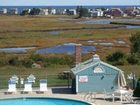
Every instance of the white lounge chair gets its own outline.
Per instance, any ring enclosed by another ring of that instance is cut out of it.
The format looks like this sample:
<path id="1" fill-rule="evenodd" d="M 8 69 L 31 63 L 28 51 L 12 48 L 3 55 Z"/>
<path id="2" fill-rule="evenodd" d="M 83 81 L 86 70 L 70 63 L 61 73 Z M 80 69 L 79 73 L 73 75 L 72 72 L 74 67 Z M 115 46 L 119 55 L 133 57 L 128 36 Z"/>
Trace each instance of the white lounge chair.
<path id="1" fill-rule="evenodd" d="M 16 82 L 14 81 L 9 81 L 8 88 L 8 93 L 16 93 L 17 89 L 16 88 Z"/>
<path id="2" fill-rule="evenodd" d="M 12 81 L 16 81 L 17 85 L 18 84 L 18 80 L 19 80 L 18 76 L 14 75 L 9 79 Z"/>
<path id="3" fill-rule="evenodd" d="M 125 101 L 128 96 L 130 95 L 128 90 L 122 89 L 118 89 L 114 91 L 114 96 L 119 98 L 121 102 Z"/>
<path id="4" fill-rule="evenodd" d="M 47 87 L 47 80 L 43 79 L 41 80 L 40 81 L 40 92 L 44 92 L 48 90 Z"/>
<path id="5" fill-rule="evenodd" d="M 36 83 L 35 82 L 36 77 L 32 74 L 30 74 L 27 78 L 28 82 Z"/>
<path id="6" fill-rule="evenodd" d="M 24 91 L 24 93 L 27 92 L 32 92 L 32 83 L 28 82 L 25 82 L 24 87 L 23 93 Z"/>
<path id="7" fill-rule="evenodd" d="M 104 93 L 103 91 L 104 95 L 104 100 L 112 99 L 112 101 L 114 101 L 113 96 L 115 95 L 111 92 L 107 92 L 104 88 Z"/>

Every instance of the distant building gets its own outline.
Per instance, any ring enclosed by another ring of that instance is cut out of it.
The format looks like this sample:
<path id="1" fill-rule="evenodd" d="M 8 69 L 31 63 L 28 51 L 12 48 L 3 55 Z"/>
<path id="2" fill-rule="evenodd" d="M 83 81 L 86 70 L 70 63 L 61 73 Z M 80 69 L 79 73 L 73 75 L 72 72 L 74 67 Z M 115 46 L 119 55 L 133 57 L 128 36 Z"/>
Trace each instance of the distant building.
<path id="1" fill-rule="evenodd" d="M 56 14 L 59 15 L 63 15 L 65 9 L 56 9 Z"/>
<path id="2" fill-rule="evenodd" d="M 0 14 L 3 14 L 3 10 L 0 10 Z"/>
<path id="3" fill-rule="evenodd" d="M 38 14 L 43 15 L 48 15 L 49 13 L 48 9 L 40 9 L 40 13 Z"/>
<path id="4" fill-rule="evenodd" d="M 8 9 L 4 8 L 0 10 L 0 14 L 7 14 L 7 10 Z"/>
<path id="5" fill-rule="evenodd" d="M 140 14 L 140 10 L 138 8 L 134 7 L 133 11 L 133 15 L 135 15 L 135 16 Z"/>
<path id="6" fill-rule="evenodd" d="M 107 17 L 111 16 L 109 17 L 119 17 L 123 16 L 123 11 L 119 8 L 113 8 L 105 12 L 105 16 Z"/>
<path id="7" fill-rule="evenodd" d="M 99 9 L 91 11 L 91 16 L 94 17 L 103 17 L 104 15 L 104 11 L 100 10 L 102 9 Z"/>
<path id="8" fill-rule="evenodd" d="M 133 8 L 125 8 L 124 10 L 123 8 L 124 16 L 134 16 L 135 9 Z"/>
<path id="9" fill-rule="evenodd" d="M 77 15 L 76 9 L 69 9 L 70 16 L 71 15 Z"/>
<path id="10" fill-rule="evenodd" d="M 3 14 L 7 14 L 7 9 L 5 8 L 3 8 Z"/>
<path id="11" fill-rule="evenodd" d="M 18 9 L 16 8 L 12 8 L 9 12 L 9 14 L 13 15 L 17 15 L 18 13 Z"/>
<path id="12" fill-rule="evenodd" d="M 52 15 L 56 14 L 56 9 L 49 9 L 49 14 L 53 14 Z"/>

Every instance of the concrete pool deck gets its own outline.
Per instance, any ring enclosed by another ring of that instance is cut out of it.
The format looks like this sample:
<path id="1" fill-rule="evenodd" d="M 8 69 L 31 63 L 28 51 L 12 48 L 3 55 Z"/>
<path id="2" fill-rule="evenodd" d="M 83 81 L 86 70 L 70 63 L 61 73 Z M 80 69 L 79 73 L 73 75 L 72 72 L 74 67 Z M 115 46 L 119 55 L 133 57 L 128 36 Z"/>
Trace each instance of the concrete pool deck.
<path id="1" fill-rule="evenodd" d="M 35 88 L 37 89 L 34 88 L 32 93 L 24 94 L 21 93 L 23 89 L 19 90 L 18 89 L 16 93 L 8 94 L 6 94 L 4 93 L 8 91 L 5 89 L 1 89 L 0 92 L 0 99 L 11 98 L 15 98 L 30 97 L 45 97 L 60 98 L 65 98 L 78 100 L 85 101 L 92 103 L 94 105 L 124 105 L 119 101 L 114 101 L 116 102 L 108 101 L 107 101 L 103 99 L 104 95 L 102 94 L 96 94 L 96 99 L 94 99 L 90 101 L 85 100 L 84 98 L 85 94 L 73 94 L 68 90 L 65 88 L 55 88 L 51 87 L 53 88 L 48 88 L 48 91 L 43 93 L 38 93 L 36 92 L 40 89 Z"/>

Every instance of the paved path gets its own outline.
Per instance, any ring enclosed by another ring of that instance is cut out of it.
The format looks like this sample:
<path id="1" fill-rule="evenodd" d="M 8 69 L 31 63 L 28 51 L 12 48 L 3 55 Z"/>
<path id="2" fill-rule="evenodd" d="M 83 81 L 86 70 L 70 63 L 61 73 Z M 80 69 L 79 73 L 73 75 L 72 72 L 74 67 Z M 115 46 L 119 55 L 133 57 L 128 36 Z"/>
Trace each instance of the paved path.
<path id="1" fill-rule="evenodd" d="M 85 94 L 72 94 L 71 91 L 67 90 L 69 89 L 63 88 L 49 88 L 47 92 L 43 93 L 37 93 L 37 90 L 39 89 L 33 89 L 33 92 L 32 93 L 24 94 L 21 93 L 21 90 L 19 90 L 15 93 L 10 94 L 6 94 L 4 93 L 8 90 L 2 90 L 1 88 L 0 93 L 0 99 L 9 98 L 25 97 L 47 97 L 62 98 L 74 99 L 79 100 L 86 101 L 88 101 L 86 100 L 84 98 Z M 96 97 L 97 98 L 89 101 L 89 99 L 88 102 L 90 102 L 90 104 L 92 100 L 92 103 L 94 105 L 122 105 L 119 101 L 115 101 L 114 103 L 111 101 L 107 101 L 103 99 L 103 94 L 97 94 Z"/>

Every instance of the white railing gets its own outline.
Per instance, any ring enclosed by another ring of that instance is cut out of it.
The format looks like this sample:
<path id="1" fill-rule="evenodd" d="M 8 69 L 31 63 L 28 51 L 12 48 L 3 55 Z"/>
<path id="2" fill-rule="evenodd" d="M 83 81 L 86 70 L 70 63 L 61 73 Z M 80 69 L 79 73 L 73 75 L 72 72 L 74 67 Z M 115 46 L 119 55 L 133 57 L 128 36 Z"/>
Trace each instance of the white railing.
<path id="1" fill-rule="evenodd" d="M 95 103 L 96 99 L 96 93 L 90 92 L 86 94 L 85 94 L 83 99 L 89 102 L 94 103 Z"/>

